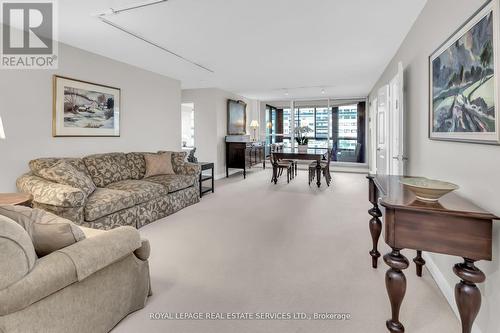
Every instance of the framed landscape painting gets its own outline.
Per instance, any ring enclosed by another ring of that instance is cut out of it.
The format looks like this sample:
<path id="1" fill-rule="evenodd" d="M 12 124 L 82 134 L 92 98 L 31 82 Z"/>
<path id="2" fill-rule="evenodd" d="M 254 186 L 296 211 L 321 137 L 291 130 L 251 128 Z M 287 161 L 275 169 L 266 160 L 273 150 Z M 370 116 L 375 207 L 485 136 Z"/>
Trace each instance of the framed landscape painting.
<path id="1" fill-rule="evenodd" d="M 496 72 L 499 28 L 498 23 L 498 2 L 494 0 L 483 6 L 471 19 L 429 57 L 430 82 L 429 135 L 430 139 L 495 144 L 499 144 L 498 81 L 498 76 Z"/>
<path id="2" fill-rule="evenodd" d="M 120 89 L 103 85 L 88 82 L 59 76 L 53 76 L 53 136 L 100 136 L 104 137 L 108 136 L 115 137 L 120 135 Z"/>

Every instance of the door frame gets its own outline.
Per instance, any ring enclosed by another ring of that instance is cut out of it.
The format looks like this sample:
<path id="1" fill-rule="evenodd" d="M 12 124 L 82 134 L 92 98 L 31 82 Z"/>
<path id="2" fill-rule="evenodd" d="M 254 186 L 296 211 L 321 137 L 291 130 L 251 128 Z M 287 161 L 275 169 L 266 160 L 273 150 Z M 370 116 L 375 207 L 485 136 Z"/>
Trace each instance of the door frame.
<path id="1" fill-rule="evenodd" d="M 389 161 L 390 167 L 389 172 L 393 175 L 406 175 L 407 163 L 406 151 L 405 146 L 406 142 L 406 138 L 404 98 L 404 77 L 403 66 L 400 61 L 398 64 L 398 72 L 389 83 L 389 124 L 390 128 L 389 135 L 389 140 L 390 150 Z"/>

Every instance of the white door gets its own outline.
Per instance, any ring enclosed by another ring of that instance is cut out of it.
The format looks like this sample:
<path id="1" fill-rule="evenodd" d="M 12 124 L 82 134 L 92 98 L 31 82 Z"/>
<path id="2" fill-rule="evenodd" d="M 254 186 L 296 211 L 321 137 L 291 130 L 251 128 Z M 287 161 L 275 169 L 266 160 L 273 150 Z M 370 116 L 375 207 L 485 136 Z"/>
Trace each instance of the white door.
<path id="1" fill-rule="evenodd" d="M 405 133 L 404 100 L 404 73 L 401 61 L 398 66 L 398 74 L 390 81 L 389 100 L 389 123 L 390 127 L 389 136 L 389 146 L 388 153 L 390 157 L 389 164 L 389 173 L 395 175 L 406 175 L 406 164 L 407 159 L 405 153 L 405 142 L 404 137 Z"/>
<path id="2" fill-rule="evenodd" d="M 370 104 L 369 117 L 369 128 L 370 148 L 369 152 L 370 152 L 369 158 L 370 164 L 369 166 L 371 174 L 375 174 L 377 169 L 376 163 L 377 159 L 377 128 L 376 124 L 377 114 L 377 109 L 378 99 L 374 98 Z"/>
<path id="3" fill-rule="evenodd" d="M 388 174 L 389 170 L 388 155 L 388 118 L 389 88 L 388 84 L 379 89 L 378 94 L 377 100 L 376 123 L 376 152 L 376 174 Z"/>

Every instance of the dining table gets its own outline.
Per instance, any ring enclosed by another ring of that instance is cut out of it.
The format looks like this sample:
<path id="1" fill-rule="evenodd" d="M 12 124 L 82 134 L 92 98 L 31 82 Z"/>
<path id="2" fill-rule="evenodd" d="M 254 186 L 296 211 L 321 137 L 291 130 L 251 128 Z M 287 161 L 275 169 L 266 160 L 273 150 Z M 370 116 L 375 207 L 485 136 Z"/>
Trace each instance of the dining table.
<path id="1" fill-rule="evenodd" d="M 284 148 L 281 150 L 276 152 L 272 152 L 276 159 L 277 160 L 281 160 L 285 159 L 292 160 L 305 160 L 316 161 L 316 173 L 317 179 L 316 183 L 318 187 L 321 187 L 321 166 L 320 162 L 323 160 L 326 160 L 328 153 L 328 148 L 309 148 L 306 150 L 300 150 L 297 148 Z M 272 180 L 276 185 L 278 176 L 278 169 L 277 165 L 273 164 L 273 173 Z"/>

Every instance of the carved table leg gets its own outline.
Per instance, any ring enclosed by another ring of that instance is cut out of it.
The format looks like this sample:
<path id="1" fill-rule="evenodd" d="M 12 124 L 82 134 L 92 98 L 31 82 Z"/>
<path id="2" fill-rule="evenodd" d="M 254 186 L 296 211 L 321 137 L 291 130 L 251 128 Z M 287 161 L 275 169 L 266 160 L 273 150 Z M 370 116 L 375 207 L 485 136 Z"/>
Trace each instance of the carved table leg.
<path id="1" fill-rule="evenodd" d="M 425 261 L 422 257 L 422 252 L 421 250 L 417 250 L 417 255 L 413 260 L 416 265 L 416 273 L 418 277 L 421 277 L 422 275 L 422 269 L 426 262 Z"/>
<path id="2" fill-rule="evenodd" d="M 318 182 L 316 183 L 319 189 L 321 186 L 321 169 L 320 160 L 317 160 L 316 171 L 317 181 Z"/>
<path id="3" fill-rule="evenodd" d="M 377 263 L 380 256 L 380 252 L 378 250 L 378 241 L 381 233 L 382 227 L 379 217 L 383 216 L 380 210 L 376 201 L 372 204 L 375 206 L 371 209 L 367 211 L 372 217 L 369 222 L 369 227 L 372 239 L 373 247 L 371 251 L 369 252 L 372 257 L 372 267 L 377 269 Z"/>
<path id="4" fill-rule="evenodd" d="M 390 332 L 404 332 L 404 327 L 399 320 L 399 315 L 400 309 L 406 290 L 406 278 L 402 271 L 408 267 L 409 263 L 408 259 L 401 254 L 399 249 L 393 248 L 391 253 L 386 254 L 383 258 L 385 262 L 390 268 L 386 273 L 385 281 L 387 290 L 391 305 L 392 314 L 392 318 L 386 321 L 386 326 Z"/>
<path id="5" fill-rule="evenodd" d="M 480 309 L 481 303 L 481 295 L 479 290 L 476 285 L 476 283 L 481 283 L 485 281 L 485 274 L 474 265 L 475 260 L 464 258 L 464 262 L 454 266 L 453 271 L 461 280 L 455 287 L 455 297 L 462 323 L 462 333 L 471 333 L 473 323 Z"/>

